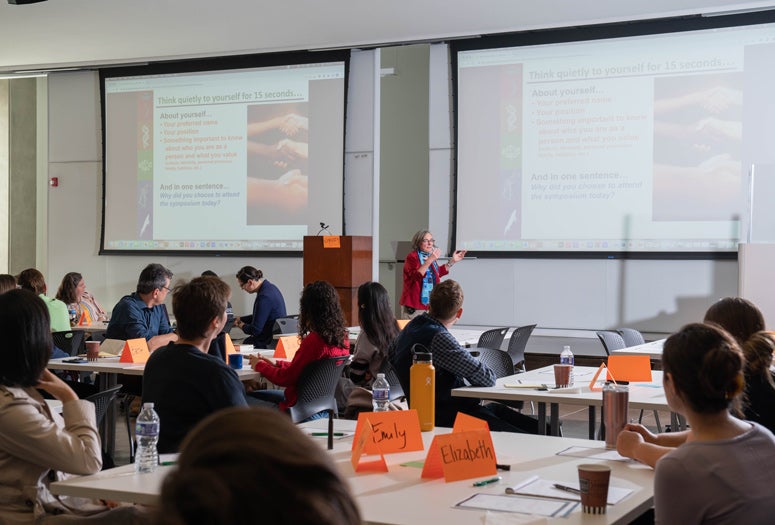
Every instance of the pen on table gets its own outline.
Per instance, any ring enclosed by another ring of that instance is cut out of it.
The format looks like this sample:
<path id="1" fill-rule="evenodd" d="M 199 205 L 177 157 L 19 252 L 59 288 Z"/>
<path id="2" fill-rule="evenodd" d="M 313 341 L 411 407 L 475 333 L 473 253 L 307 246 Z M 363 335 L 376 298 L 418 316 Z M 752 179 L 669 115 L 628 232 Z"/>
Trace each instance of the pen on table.
<path id="1" fill-rule="evenodd" d="M 310 436 L 317 437 L 324 437 L 328 436 L 328 432 L 314 432 L 310 434 L 312 435 Z M 332 435 L 335 437 L 343 437 L 345 433 L 341 432 L 334 432 Z"/>
<path id="2" fill-rule="evenodd" d="M 576 494 L 580 494 L 581 493 L 579 489 L 556 483 L 552 485 L 554 488 L 568 492 Z"/>
<path id="3" fill-rule="evenodd" d="M 474 482 L 473 485 L 475 487 L 479 487 L 498 482 L 502 479 L 500 476 L 499 476 L 485 480 Z"/>
<path id="4" fill-rule="evenodd" d="M 162 466 L 167 466 L 176 465 L 176 461 L 163 461 L 159 463 Z"/>

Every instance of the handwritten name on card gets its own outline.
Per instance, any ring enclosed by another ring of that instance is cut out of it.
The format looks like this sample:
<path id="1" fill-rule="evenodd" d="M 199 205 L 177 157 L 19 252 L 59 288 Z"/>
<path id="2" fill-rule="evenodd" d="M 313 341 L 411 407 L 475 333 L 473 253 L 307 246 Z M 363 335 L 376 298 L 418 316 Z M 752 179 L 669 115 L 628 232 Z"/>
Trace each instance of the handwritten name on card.
<path id="1" fill-rule="evenodd" d="M 130 339 L 126 341 L 119 361 L 123 363 L 132 363 L 141 364 L 146 363 L 150 355 L 150 353 L 147 342 L 144 338 L 138 338 L 134 339 Z"/>
<path id="2" fill-rule="evenodd" d="M 365 453 L 375 453 L 379 450 L 383 453 L 390 453 L 423 450 L 423 445 L 418 416 L 416 410 L 404 410 L 400 411 L 376 412 L 363 412 L 359 414 L 354 441 L 354 446 L 363 431 L 367 422 L 372 426 L 372 441 L 366 444 Z"/>
<path id="3" fill-rule="evenodd" d="M 423 478 L 434 478 L 443 476 L 447 482 L 495 474 L 497 473 L 495 452 L 489 430 L 474 430 L 435 436 L 426 460 L 422 475 Z"/>

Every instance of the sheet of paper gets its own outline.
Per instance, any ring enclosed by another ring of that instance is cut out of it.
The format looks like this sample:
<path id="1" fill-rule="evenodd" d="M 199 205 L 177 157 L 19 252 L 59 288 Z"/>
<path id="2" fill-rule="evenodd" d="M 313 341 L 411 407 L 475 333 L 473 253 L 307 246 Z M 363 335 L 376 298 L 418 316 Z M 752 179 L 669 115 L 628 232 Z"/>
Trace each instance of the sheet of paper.
<path id="1" fill-rule="evenodd" d="M 506 493 L 566 500 L 573 501 L 580 501 L 580 495 L 553 487 L 556 483 L 579 490 L 579 485 L 578 480 L 571 482 L 544 479 L 535 477 L 531 482 L 518 484 L 518 485 L 506 488 Z M 631 494 L 634 490 L 620 487 L 609 486 L 607 504 L 612 505 L 618 503 Z"/>
<path id="2" fill-rule="evenodd" d="M 566 517 L 581 503 L 566 501 L 556 501 L 552 500 L 519 496 L 514 496 L 478 493 L 456 504 L 455 508 L 471 508 L 503 512 L 511 512 L 534 515 L 554 517 Z"/>
<path id="3" fill-rule="evenodd" d="M 615 449 L 608 449 L 593 447 L 588 448 L 584 447 L 573 446 L 557 453 L 557 455 L 564 456 L 577 457 L 600 460 L 608 460 L 630 462 L 632 460 L 619 454 Z"/>

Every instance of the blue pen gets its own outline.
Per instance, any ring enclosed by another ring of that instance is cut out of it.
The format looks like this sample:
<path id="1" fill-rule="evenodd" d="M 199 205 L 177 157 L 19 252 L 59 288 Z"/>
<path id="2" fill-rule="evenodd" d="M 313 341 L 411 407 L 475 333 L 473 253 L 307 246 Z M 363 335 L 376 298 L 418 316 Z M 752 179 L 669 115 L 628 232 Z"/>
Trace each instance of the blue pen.
<path id="1" fill-rule="evenodd" d="M 502 478 L 499 476 L 493 478 L 485 480 L 474 482 L 473 485 L 475 487 L 479 487 L 488 485 L 500 481 Z"/>

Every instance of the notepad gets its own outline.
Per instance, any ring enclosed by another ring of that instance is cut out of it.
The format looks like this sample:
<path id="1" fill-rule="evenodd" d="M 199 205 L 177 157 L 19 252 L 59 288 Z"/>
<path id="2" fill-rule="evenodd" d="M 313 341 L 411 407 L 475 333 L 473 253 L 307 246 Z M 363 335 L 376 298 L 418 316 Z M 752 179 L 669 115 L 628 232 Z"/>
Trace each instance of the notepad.
<path id="1" fill-rule="evenodd" d="M 542 497 L 573 501 L 580 501 L 580 495 L 559 489 L 554 487 L 555 484 L 561 484 L 572 488 L 579 489 L 579 485 L 578 480 L 572 481 L 561 481 L 544 479 L 537 476 L 533 476 L 520 483 L 506 488 L 505 491 L 508 494 L 513 494 Z M 631 494 L 634 490 L 621 487 L 609 486 L 607 504 L 612 505 L 618 503 Z"/>
<path id="2" fill-rule="evenodd" d="M 566 517 L 581 503 L 566 501 L 555 501 L 537 498 L 478 493 L 456 504 L 456 508 L 470 508 L 503 512 L 510 512 L 550 517 Z"/>

